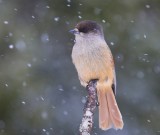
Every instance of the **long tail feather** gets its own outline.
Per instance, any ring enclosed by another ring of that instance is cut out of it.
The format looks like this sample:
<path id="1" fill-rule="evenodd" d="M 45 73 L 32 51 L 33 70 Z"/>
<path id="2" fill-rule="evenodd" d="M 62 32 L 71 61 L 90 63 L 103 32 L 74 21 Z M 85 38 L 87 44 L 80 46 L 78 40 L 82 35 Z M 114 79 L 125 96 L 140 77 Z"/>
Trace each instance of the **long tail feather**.
<path id="1" fill-rule="evenodd" d="M 99 105 L 100 103 L 99 108 L 99 126 L 102 130 L 106 130 L 112 128 L 118 129 L 122 129 L 123 127 L 123 122 L 122 117 L 117 104 L 115 97 L 111 88 L 109 87 L 101 87 L 99 88 L 101 89 L 97 88 L 98 90 L 98 95 Z"/>

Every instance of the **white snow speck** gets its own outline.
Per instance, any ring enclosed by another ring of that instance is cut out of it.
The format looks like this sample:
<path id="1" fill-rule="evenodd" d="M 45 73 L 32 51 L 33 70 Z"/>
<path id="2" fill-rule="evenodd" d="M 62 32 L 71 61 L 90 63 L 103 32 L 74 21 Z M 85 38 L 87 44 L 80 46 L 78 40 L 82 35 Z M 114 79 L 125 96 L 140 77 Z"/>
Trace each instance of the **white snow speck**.
<path id="1" fill-rule="evenodd" d="M 103 19 L 102 22 L 105 23 L 107 22 Z"/>
<path id="2" fill-rule="evenodd" d="M 148 120 L 146 121 L 150 123 L 151 121 L 152 120 Z"/>
<path id="3" fill-rule="evenodd" d="M 43 132 L 46 132 L 46 129 L 42 129 Z"/>
<path id="4" fill-rule="evenodd" d="M 71 7 L 71 5 L 69 4 L 67 4 L 67 7 Z"/>
<path id="5" fill-rule="evenodd" d="M 60 18 L 59 17 L 55 17 L 54 20 L 54 21 L 58 22 Z"/>
<path id="6" fill-rule="evenodd" d="M 9 48 L 12 49 L 15 47 L 11 44 L 10 46 L 9 44 Z"/>
<path id="7" fill-rule="evenodd" d="M 46 8 L 49 9 L 50 8 L 47 4 Z"/>
<path id="8" fill-rule="evenodd" d="M 145 5 L 146 8 L 150 8 L 150 5 L 146 4 L 148 5 Z"/>
<path id="9" fill-rule="evenodd" d="M 146 40 L 146 35 L 144 33 L 144 37 Z"/>
<path id="10" fill-rule="evenodd" d="M 149 55 L 145 53 L 144 55 L 147 56 Z"/>
<path id="11" fill-rule="evenodd" d="M 129 21 L 132 23 L 134 23 L 134 20 Z"/>
<path id="12" fill-rule="evenodd" d="M 9 36 L 12 37 L 14 35 L 10 32 L 9 31 Z"/>
<path id="13" fill-rule="evenodd" d="M 9 22 L 8 21 L 4 21 L 4 24 L 9 24 Z"/>
<path id="14" fill-rule="evenodd" d="M 13 9 L 16 11 L 18 11 L 18 9 L 16 8 Z"/>
<path id="15" fill-rule="evenodd" d="M 43 102 L 44 100 L 44 98 L 42 96 L 40 97 Z"/>
<path id="16" fill-rule="evenodd" d="M 27 66 L 29 67 L 33 66 L 29 63 L 27 63 Z"/>
<path id="17" fill-rule="evenodd" d="M 20 102 L 25 105 L 27 103 L 24 101 Z"/>
<path id="18" fill-rule="evenodd" d="M 78 16 L 79 19 L 82 19 L 82 16 Z"/>
<path id="19" fill-rule="evenodd" d="M 31 17 L 34 19 L 35 19 L 35 16 L 32 15 Z"/>
<path id="20" fill-rule="evenodd" d="M 82 6 L 82 3 L 78 4 L 81 6 Z"/>
<path id="21" fill-rule="evenodd" d="M 5 84 L 6 87 L 8 87 L 8 84 Z"/>
<path id="22" fill-rule="evenodd" d="M 110 42 L 110 43 L 113 47 L 114 43 L 114 42 Z"/>
<path id="23" fill-rule="evenodd" d="M 59 88 L 59 91 L 65 91 L 61 88 Z"/>
<path id="24" fill-rule="evenodd" d="M 72 2 L 70 1 L 72 0 L 67 0 L 68 3 Z"/>

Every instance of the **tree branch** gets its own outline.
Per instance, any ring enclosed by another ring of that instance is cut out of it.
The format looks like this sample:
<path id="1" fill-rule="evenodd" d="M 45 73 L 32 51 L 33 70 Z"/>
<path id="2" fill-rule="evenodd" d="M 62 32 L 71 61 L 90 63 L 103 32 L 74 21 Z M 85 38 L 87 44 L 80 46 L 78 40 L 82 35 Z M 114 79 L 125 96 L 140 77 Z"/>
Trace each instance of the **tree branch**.
<path id="1" fill-rule="evenodd" d="M 97 80 L 91 80 L 87 86 L 86 88 L 88 92 L 87 100 L 85 104 L 84 109 L 83 115 L 82 122 L 80 125 L 79 132 L 80 130 L 80 135 L 90 135 L 93 125 L 93 117 L 95 109 L 98 104 L 97 97 L 97 93 L 96 88 Z"/>

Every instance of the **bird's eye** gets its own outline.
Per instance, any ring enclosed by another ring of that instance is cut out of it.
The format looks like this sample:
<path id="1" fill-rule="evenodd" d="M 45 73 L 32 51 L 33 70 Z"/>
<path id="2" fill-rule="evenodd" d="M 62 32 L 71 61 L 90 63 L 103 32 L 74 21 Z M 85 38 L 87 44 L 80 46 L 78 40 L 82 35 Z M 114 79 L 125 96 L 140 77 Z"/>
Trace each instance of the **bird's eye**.
<path id="1" fill-rule="evenodd" d="M 86 33 L 88 33 L 88 29 L 84 27 L 80 28 L 79 27 L 79 32 Z"/>

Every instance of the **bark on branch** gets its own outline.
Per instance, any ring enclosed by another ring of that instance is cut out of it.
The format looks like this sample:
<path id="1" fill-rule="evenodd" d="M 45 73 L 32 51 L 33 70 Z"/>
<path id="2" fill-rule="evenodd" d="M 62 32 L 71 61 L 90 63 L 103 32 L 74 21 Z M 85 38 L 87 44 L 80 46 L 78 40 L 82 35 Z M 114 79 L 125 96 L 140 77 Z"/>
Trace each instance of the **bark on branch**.
<path id="1" fill-rule="evenodd" d="M 97 96 L 96 84 L 97 80 L 91 80 L 87 86 L 86 88 L 88 92 L 87 100 L 84 107 L 84 111 L 83 115 L 82 122 L 80 125 L 79 132 L 80 130 L 80 135 L 90 135 L 91 133 L 91 132 L 93 125 L 93 117 L 96 106 L 98 105 Z"/>

